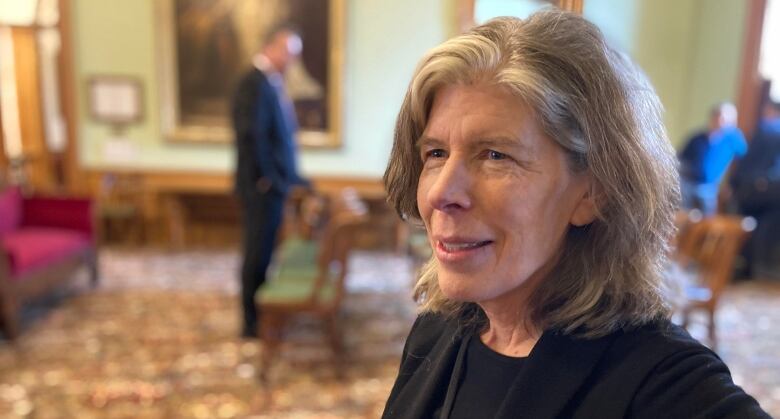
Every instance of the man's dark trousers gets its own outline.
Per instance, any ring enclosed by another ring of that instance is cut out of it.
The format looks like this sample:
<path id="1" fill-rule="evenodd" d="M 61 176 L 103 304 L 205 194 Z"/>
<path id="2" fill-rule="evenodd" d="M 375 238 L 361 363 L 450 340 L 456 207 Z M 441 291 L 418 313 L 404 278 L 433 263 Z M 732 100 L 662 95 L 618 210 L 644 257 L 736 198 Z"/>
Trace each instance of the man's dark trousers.
<path id="1" fill-rule="evenodd" d="M 257 290 L 266 280 L 267 271 L 270 264 L 278 232 L 281 225 L 285 198 L 274 190 L 264 194 L 258 193 L 247 194 L 241 197 L 243 210 L 243 259 L 241 269 L 242 291 L 242 301 L 244 317 L 244 329 L 241 335 L 249 337 L 257 335 L 259 314 L 257 311 L 254 298 Z"/>

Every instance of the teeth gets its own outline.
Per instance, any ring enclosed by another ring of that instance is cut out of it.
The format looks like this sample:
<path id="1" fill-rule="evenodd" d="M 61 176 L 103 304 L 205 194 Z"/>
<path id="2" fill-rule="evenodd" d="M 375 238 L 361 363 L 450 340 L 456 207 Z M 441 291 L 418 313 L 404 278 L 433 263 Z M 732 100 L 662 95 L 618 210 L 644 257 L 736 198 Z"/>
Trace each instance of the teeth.
<path id="1" fill-rule="evenodd" d="M 442 243 L 443 248 L 448 251 L 453 251 L 464 250 L 478 247 L 485 243 L 485 242 L 460 243 Z"/>

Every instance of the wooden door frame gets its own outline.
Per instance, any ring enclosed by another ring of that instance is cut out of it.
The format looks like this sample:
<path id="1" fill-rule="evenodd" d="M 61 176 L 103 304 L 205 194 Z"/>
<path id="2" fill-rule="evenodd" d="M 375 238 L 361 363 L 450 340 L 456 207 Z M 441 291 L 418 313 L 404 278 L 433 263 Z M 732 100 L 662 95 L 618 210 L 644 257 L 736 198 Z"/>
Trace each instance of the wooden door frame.
<path id="1" fill-rule="evenodd" d="M 748 139 L 751 139 L 760 117 L 763 88 L 762 79 L 759 72 L 761 45 L 767 0 L 749 0 L 744 32 L 742 62 L 738 83 L 739 89 L 737 104 L 739 111 L 739 118 L 738 125 Z"/>
<path id="2" fill-rule="evenodd" d="M 85 174 L 79 163 L 78 110 L 76 95 L 76 80 L 74 70 L 74 60 L 75 52 L 73 46 L 74 27 L 72 23 L 72 16 L 73 0 L 59 0 L 59 19 L 58 26 L 61 42 L 61 48 L 58 63 L 58 75 L 60 87 L 60 105 L 66 124 L 66 131 L 67 141 L 60 162 L 63 173 L 66 190 L 72 193 L 86 193 L 88 189 Z"/>

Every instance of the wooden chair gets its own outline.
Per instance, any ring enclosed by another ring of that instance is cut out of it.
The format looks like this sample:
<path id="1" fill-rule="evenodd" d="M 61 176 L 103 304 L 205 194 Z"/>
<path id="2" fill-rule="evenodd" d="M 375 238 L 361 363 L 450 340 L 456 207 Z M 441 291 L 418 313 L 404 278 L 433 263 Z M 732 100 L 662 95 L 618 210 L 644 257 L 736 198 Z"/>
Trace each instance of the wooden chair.
<path id="1" fill-rule="evenodd" d="M 695 310 L 705 310 L 708 316 L 708 336 L 713 349 L 717 346 L 716 331 L 716 311 L 720 297 L 732 278 L 736 257 L 749 234 L 755 227 L 755 220 L 750 217 L 743 217 L 727 215 L 718 215 L 689 223 L 678 241 L 677 260 L 683 267 L 694 268 L 698 281 L 685 287 L 685 302 L 682 308 L 682 327 L 688 327 L 690 313 Z"/>
<path id="2" fill-rule="evenodd" d="M 144 221 L 142 210 L 143 180 L 139 174 L 128 174 L 106 173 L 101 178 L 100 185 L 97 192 L 100 240 L 102 244 L 115 243 L 141 244 L 145 242 Z"/>
<path id="3" fill-rule="evenodd" d="M 257 293 L 255 299 L 261 319 L 258 332 L 264 344 L 261 359 L 260 379 L 267 381 L 274 359 L 284 338 L 285 327 L 293 318 L 303 315 L 316 317 L 321 321 L 336 363 L 336 370 L 339 375 L 343 372 L 344 347 L 338 322 L 338 317 L 345 290 L 348 256 L 353 244 L 353 237 L 357 230 L 366 226 L 367 215 L 365 207 L 360 206 L 359 201 L 347 191 L 329 206 L 330 215 L 319 236 L 313 234 L 310 239 L 298 236 L 289 237 L 278 247 L 276 260 L 277 272 Z M 304 216 L 304 221 L 311 219 Z"/>
<path id="4" fill-rule="evenodd" d="M 676 229 L 676 233 L 672 238 L 671 246 L 677 254 L 672 256 L 678 259 L 682 257 L 682 263 L 687 256 L 682 255 L 690 255 L 690 250 L 687 248 L 688 244 L 686 241 L 689 237 L 688 232 L 689 228 L 703 220 L 703 216 L 701 211 L 697 209 L 691 210 L 678 210 L 675 215 L 674 221 Z"/>

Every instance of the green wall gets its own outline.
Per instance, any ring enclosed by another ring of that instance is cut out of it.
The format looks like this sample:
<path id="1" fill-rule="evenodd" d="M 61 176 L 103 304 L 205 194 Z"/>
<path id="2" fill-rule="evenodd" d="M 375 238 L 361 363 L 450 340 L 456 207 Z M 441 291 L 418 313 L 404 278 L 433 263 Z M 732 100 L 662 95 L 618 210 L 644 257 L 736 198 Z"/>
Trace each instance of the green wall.
<path id="1" fill-rule="evenodd" d="M 230 145 L 171 144 L 162 138 L 160 131 L 154 0 L 75 0 L 73 4 L 75 60 L 79 110 L 80 158 L 85 166 L 94 168 L 123 166 L 161 170 L 200 170 L 226 172 L 233 168 L 233 151 Z M 723 100 L 736 100 L 738 75 L 746 2 L 738 0 L 585 0 L 585 16 L 599 25 L 612 43 L 632 56 L 646 72 L 656 88 L 666 109 L 665 119 L 671 140 L 678 146 L 691 130 L 703 124 L 710 104 Z M 453 33 L 456 0 L 346 0 L 346 37 L 343 147 L 336 150 L 305 150 L 301 157 L 302 171 L 307 175 L 362 176 L 374 177 L 382 175 L 390 147 L 394 120 L 415 64 L 424 52 Z M 112 134 L 108 128 L 89 119 L 84 98 L 86 79 L 97 74 L 123 74 L 138 77 L 144 84 L 145 120 L 126 131 L 127 144 L 136 149 L 135 160 L 124 162 L 109 161 L 104 154 Z"/>
<path id="2" fill-rule="evenodd" d="M 665 121 L 671 142 L 680 147 L 692 130 L 700 128 L 705 124 L 708 110 L 714 103 L 725 100 L 736 101 L 738 89 L 738 76 L 747 1 L 733 0 L 586 0 L 584 15 L 598 25 L 613 44 L 626 52 L 641 66 L 652 82 L 665 108 Z"/>
<path id="3" fill-rule="evenodd" d="M 76 81 L 78 87 L 80 152 L 81 161 L 87 168 L 126 167 L 171 170 L 185 169 L 221 171 L 232 170 L 234 160 L 232 147 L 228 145 L 171 144 L 162 138 L 160 131 L 154 0 L 77 0 L 73 2 Z M 301 157 L 301 170 L 308 175 L 378 176 L 383 173 L 392 140 L 393 123 L 409 79 L 419 57 L 428 49 L 444 40 L 451 30 L 452 5 L 446 0 L 346 0 L 346 38 L 343 147 L 336 150 L 305 150 Z M 126 143 L 137 150 L 136 160 L 127 162 L 110 161 L 105 155 L 105 148 L 113 134 L 108 128 L 89 119 L 84 95 L 88 77 L 99 74 L 119 74 L 136 76 L 144 83 L 145 120 L 125 131 Z"/>
<path id="4" fill-rule="evenodd" d="M 696 11 L 700 17 L 696 30 L 696 48 L 692 51 L 693 57 L 689 79 L 688 98 L 683 128 L 687 132 L 702 126 L 712 105 L 723 100 L 737 103 L 739 92 L 739 79 L 742 60 L 742 49 L 748 1 L 738 0 L 700 0 Z"/>

